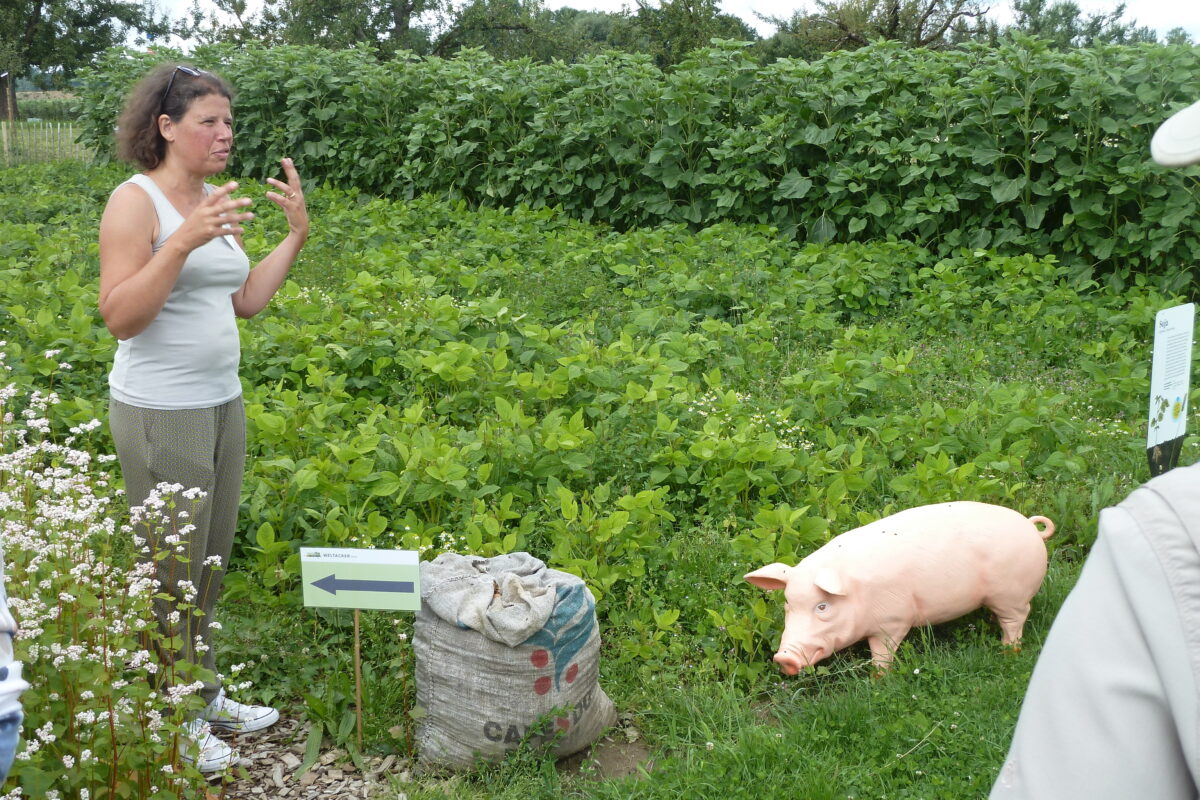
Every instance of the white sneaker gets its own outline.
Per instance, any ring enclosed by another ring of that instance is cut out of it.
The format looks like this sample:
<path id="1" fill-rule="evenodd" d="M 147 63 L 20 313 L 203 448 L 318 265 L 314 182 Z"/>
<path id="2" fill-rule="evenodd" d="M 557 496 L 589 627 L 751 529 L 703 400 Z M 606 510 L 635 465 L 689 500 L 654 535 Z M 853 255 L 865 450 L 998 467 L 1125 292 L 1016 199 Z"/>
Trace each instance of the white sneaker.
<path id="1" fill-rule="evenodd" d="M 201 773 L 207 773 L 221 771 L 229 767 L 238 760 L 238 754 L 230 746 L 210 732 L 209 724 L 201 719 L 194 719 L 185 723 L 183 737 L 184 751 L 181 757 L 186 761 L 193 762 Z"/>
<path id="2" fill-rule="evenodd" d="M 234 733 L 244 733 L 265 729 L 279 720 L 279 712 L 272 707 L 247 705 L 233 701 L 226 697 L 223 688 L 217 696 L 200 714 L 200 718 L 215 728 Z"/>

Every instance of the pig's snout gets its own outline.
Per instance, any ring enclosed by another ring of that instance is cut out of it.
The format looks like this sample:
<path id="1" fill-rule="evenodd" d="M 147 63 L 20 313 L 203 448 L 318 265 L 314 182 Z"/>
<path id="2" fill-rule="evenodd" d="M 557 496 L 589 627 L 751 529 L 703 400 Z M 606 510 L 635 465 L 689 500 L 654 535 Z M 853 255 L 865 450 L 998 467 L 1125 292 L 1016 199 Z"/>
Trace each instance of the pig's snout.
<path id="1" fill-rule="evenodd" d="M 788 676 L 793 676 L 797 674 L 803 669 L 812 665 L 824 658 L 827 654 L 818 647 L 815 652 L 809 653 L 797 645 L 785 645 L 775 655 L 773 660 L 780 665 L 781 671 Z"/>
<path id="2" fill-rule="evenodd" d="M 784 651 L 780 651 L 774 657 L 774 661 L 779 664 L 782 672 L 789 676 L 795 676 L 804 666 L 803 662 L 793 654 Z"/>

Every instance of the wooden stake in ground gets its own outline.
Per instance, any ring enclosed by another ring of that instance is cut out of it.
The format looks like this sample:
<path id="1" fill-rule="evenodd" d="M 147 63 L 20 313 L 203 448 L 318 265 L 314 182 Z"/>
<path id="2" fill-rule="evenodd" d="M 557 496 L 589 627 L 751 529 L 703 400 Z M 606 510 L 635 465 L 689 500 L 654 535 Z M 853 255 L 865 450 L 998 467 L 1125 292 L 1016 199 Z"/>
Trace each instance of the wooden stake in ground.
<path id="1" fill-rule="evenodd" d="M 360 609 L 354 609 L 354 656 L 356 707 L 357 739 L 358 748 L 361 753 L 363 746 L 363 712 L 362 689 L 361 653 L 360 642 Z"/>

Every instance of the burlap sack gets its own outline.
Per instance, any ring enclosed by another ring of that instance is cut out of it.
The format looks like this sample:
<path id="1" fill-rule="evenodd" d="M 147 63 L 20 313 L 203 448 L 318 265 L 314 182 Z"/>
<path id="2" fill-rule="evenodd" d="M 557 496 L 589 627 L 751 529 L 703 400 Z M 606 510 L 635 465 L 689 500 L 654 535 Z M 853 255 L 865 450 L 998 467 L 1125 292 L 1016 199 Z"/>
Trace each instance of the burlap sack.
<path id="1" fill-rule="evenodd" d="M 415 620 L 414 650 L 419 718 L 416 737 L 419 759 L 424 766 L 469 767 L 479 758 L 495 762 L 522 744 L 549 748 L 561 758 L 587 747 L 616 720 L 613 705 L 598 684 L 599 636 L 593 596 L 579 577 L 551 569 L 525 552 L 488 559 L 445 553 L 421 565 L 422 607 Z"/>

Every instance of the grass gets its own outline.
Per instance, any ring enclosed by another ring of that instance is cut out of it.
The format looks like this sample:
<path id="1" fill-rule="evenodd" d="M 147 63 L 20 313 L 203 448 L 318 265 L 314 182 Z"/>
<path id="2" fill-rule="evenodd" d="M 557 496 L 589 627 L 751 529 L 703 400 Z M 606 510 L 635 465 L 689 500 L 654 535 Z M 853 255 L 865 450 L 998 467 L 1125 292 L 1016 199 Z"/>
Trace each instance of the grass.
<path id="1" fill-rule="evenodd" d="M 664 755 L 650 782 L 598 787 L 581 795 L 594 798 L 741 797 L 865 798 L 872 797 L 968 798 L 985 796 L 1005 754 L 1023 692 L 1049 621 L 1077 574 L 1074 564 L 1055 563 L 1027 632 L 1025 650 L 1016 654 L 999 646 L 998 628 L 980 612 L 939 628 L 914 631 L 902 647 L 892 672 L 874 679 L 863 647 L 843 652 L 812 673 L 772 681 L 754 693 L 726 684 L 677 687 L 663 694 L 657 706 L 643 713 L 647 732 Z"/>
<path id="2" fill-rule="evenodd" d="M 1027 682 L 1054 615 L 1078 575 L 1078 560 L 1053 558 L 1043 589 L 1036 599 L 1020 653 L 1001 647 L 999 628 L 983 610 L 942 626 L 915 630 L 902 646 L 892 672 L 875 678 L 865 645 L 858 645 L 791 679 L 772 672 L 752 685 L 666 669 L 653 681 L 631 661 L 613 671 L 615 642 L 608 642 L 602 664 L 602 685 L 639 731 L 654 763 L 649 777 L 602 781 L 556 769 L 553 759 L 529 752 L 464 775 L 395 782 L 386 797 L 408 796 L 409 800 L 587 798 L 595 800 L 794 797 L 812 800 L 856 798 L 973 798 L 986 796 L 1005 755 Z M 345 616 L 312 612 L 279 614 L 275 598 L 225 600 L 220 611 L 226 652 L 257 651 L 261 660 L 244 671 L 260 680 L 259 691 L 275 689 L 283 700 L 305 685 L 317 695 L 348 691 L 351 653 Z M 368 742 L 380 753 L 401 746 L 403 737 L 389 731 L 407 721 L 412 689 L 394 678 L 410 659 L 409 643 L 399 638 L 408 624 L 382 612 L 364 612 Z M 732 603 L 740 596 L 739 586 L 725 586 Z"/>
<path id="3" fill-rule="evenodd" d="M 1052 619 L 1079 573 L 1079 550 L 1070 546 L 1056 552 L 1026 628 L 1023 650 L 1017 654 L 1001 646 L 999 627 L 983 609 L 949 624 L 914 630 L 900 649 L 894 670 L 876 678 L 863 643 L 792 679 L 781 675 L 768 662 L 756 680 L 729 680 L 704 668 L 714 656 L 695 649 L 715 646 L 682 633 L 655 638 L 603 630 L 602 686 L 640 735 L 655 765 L 649 778 L 601 781 L 556 770 L 553 759 L 529 752 L 465 775 L 397 782 L 385 797 L 433 800 L 456 798 L 663 798 L 760 798 L 764 794 L 805 798 L 968 798 L 985 796 L 1003 760 L 1028 679 Z M 223 651 L 260 654 L 245 671 L 271 701 L 315 696 L 346 709 L 352 691 L 350 613 L 291 608 L 282 600 L 235 587 L 221 606 Z M 411 733 L 412 684 L 396 678 L 411 667 L 411 616 L 363 612 L 367 748 L 377 752 L 404 751 Z M 715 603 L 746 604 L 757 594 L 740 579 L 746 567 L 712 555 L 728 534 L 710 526 L 677 533 L 677 568 L 667 575 L 647 576 L 645 595 L 675 597 L 682 608 L 681 625 Z M 727 657 L 752 665 L 753 658 L 728 651 Z M 322 720 L 331 733 L 342 720 Z"/>

